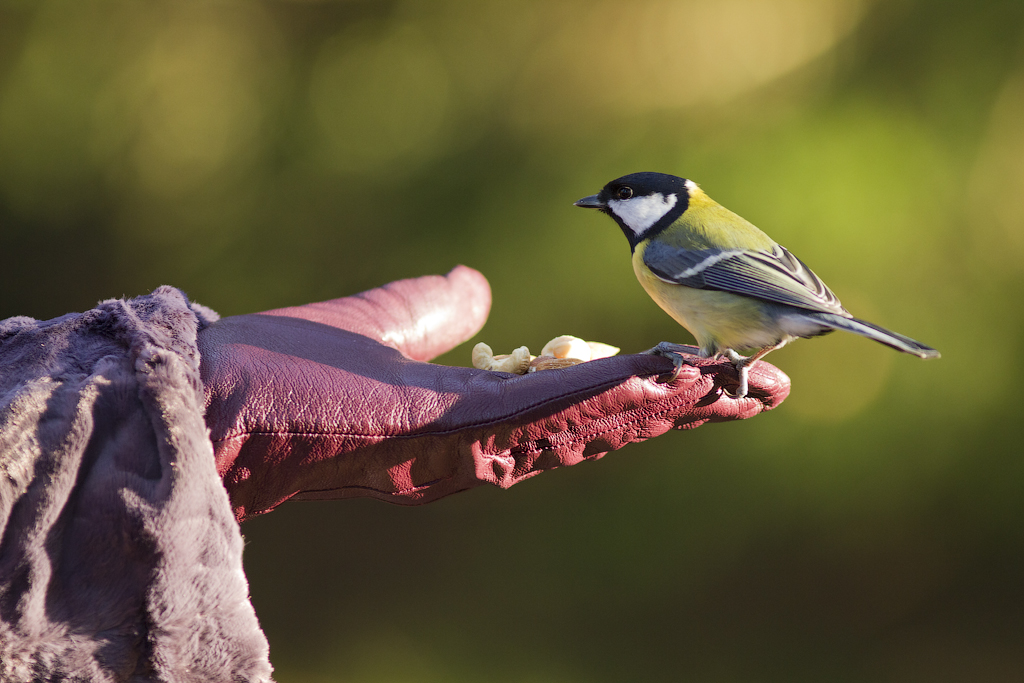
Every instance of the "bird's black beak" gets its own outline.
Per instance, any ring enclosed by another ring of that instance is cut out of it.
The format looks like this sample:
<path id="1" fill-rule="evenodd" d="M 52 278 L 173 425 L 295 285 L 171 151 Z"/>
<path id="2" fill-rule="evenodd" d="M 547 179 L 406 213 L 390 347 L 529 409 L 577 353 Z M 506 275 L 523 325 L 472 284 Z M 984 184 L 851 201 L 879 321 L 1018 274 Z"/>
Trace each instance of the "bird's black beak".
<path id="1" fill-rule="evenodd" d="M 574 202 L 574 206 L 585 208 L 591 208 L 602 209 L 606 208 L 606 204 L 599 199 L 599 195 L 591 195 Z"/>

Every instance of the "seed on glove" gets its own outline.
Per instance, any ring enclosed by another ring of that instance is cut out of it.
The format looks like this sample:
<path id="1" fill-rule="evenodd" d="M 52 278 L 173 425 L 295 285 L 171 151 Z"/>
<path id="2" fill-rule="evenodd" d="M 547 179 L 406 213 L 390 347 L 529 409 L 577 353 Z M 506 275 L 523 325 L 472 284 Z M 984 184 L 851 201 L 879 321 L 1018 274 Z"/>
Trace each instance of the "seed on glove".
<path id="1" fill-rule="evenodd" d="M 472 352 L 472 364 L 478 369 L 519 374 L 567 367 L 592 360 L 613 356 L 619 352 L 619 348 L 599 342 L 588 342 L 570 335 L 563 335 L 553 339 L 544 346 L 539 356 L 531 356 L 528 348 L 524 346 L 517 348 L 510 354 L 494 355 L 492 349 L 485 343 L 477 343 Z"/>

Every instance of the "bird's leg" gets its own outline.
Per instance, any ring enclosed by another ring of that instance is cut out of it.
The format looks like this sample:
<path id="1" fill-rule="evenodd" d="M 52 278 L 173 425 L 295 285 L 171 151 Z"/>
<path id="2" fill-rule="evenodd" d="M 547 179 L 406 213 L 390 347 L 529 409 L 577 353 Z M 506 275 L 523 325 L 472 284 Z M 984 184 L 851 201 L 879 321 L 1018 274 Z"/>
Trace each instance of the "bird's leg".
<path id="1" fill-rule="evenodd" d="M 694 348 L 668 342 L 660 342 L 658 345 L 642 353 L 649 355 L 655 355 L 664 357 L 672 361 L 674 368 L 668 375 L 662 375 L 657 378 L 658 383 L 666 383 L 674 381 L 678 376 L 681 371 L 683 366 L 691 364 L 683 354 Z"/>
<path id="2" fill-rule="evenodd" d="M 739 386 L 733 395 L 736 399 L 745 397 L 748 391 L 748 376 L 749 364 L 754 356 L 746 357 L 741 355 L 731 349 L 727 349 L 725 352 L 726 357 L 732 362 L 738 373 L 739 377 Z"/>
<path id="3" fill-rule="evenodd" d="M 766 355 L 770 352 L 783 346 L 790 340 L 786 339 L 777 344 L 765 347 L 750 356 L 743 356 L 739 354 L 732 349 L 726 349 L 724 354 L 731 361 L 738 372 L 739 376 L 739 385 L 734 395 L 735 398 L 742 398 L 746 396 L 748 391 L 748 378 L 749 366 Z"/>

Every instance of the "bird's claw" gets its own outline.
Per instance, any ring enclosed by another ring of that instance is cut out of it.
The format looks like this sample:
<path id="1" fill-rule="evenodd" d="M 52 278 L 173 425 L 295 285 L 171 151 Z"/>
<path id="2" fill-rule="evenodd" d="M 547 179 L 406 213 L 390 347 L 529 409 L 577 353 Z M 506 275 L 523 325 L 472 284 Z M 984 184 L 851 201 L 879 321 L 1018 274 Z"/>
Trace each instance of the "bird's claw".
<path id="1" fill-rule="evenodd" d="M 731 349 L 726 349 L 723 354 L 733 365 L 738 374 L 738 385 L 735 392 L 731 393 L 725 390 L 726 395 L 735 398 L 744 398 L 748 392 L 748 372 L 750 364 L 759 356 L 753 356 L 749 357 L 741 355 Z"/>
<path id="2" fill-rule="evenodd" d="M 673 371 L 656 376 L 657 383 L 669 383 L 677 379 L 684 366 L 694 364 L 686 357 L 693 354 L 688 352 L 693 348 L 668 342 L 661 342 L 649 350 L 643 352 L 644 354 L 660 356 L 671 360 L 673 364 Z"/>
<path id="3" fill-rule="evenodd" d="M 736 367 L 739 377 L 738 385 L 736 389 L 733 393 L 726 392 L 726 394 L 733 398 L 737 399 L 746 397 L 748 390 L 748 375 L 749 365 L 737 365 Z"/>
<path id="4" fill-rule="evenodd" d="M 669 383 L 677 379 L 684 366 L 688 365 L 692 366 L 697 365 L 689 358 L 697 354 L 698 348 L 667 342 L 661 342 L 654 347 L 642 353 L 660 356 L 667 358 L 673 362 L 673 370 L 656 378 L 657 383 Z M 749 389 L 748 375 L 750 366 L 760 355 L 748 357 L 743 356 L 728 348 L 723 354 L 734 366 L 738 374 L 738 385 L 734 392 L 724 391 L 727 396 L 737 399 L 746 397 Z"/>

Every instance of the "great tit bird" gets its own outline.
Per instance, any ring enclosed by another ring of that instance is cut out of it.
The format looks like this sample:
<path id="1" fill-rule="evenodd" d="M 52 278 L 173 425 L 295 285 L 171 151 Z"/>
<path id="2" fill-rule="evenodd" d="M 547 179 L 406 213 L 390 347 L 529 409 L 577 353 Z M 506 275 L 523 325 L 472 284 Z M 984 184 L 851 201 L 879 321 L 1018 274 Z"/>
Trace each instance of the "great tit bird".
<path id="1" fill-rule="evenodd" d="M 598 209 L 615 219 L 631 246 L 633 267 L 638 280 L 655 302 L 696 337 L 700 357 L 726 356 L 739 371 L 739 384 L 735 397 L 747 395 L 747 375 L 750 364 L 797 338 L 808 338 L 839 330 L 850 331 L 923 359 L 939 357 L 939 352 L 914 340 L 856 318 L 844 308 L 830 289 L 802 262 L 752 224 L 714 201 L 691 180 L 654 172 L 630 174 L 609 182 L 600 193 L 577 200 L 575 206 Z M 673 344 L 663 342 L 649 352 L 673 359 L 676 375 L 684 362 Z M 754 351 L 750 356 L 741 356 L 738 351 Z"/>

